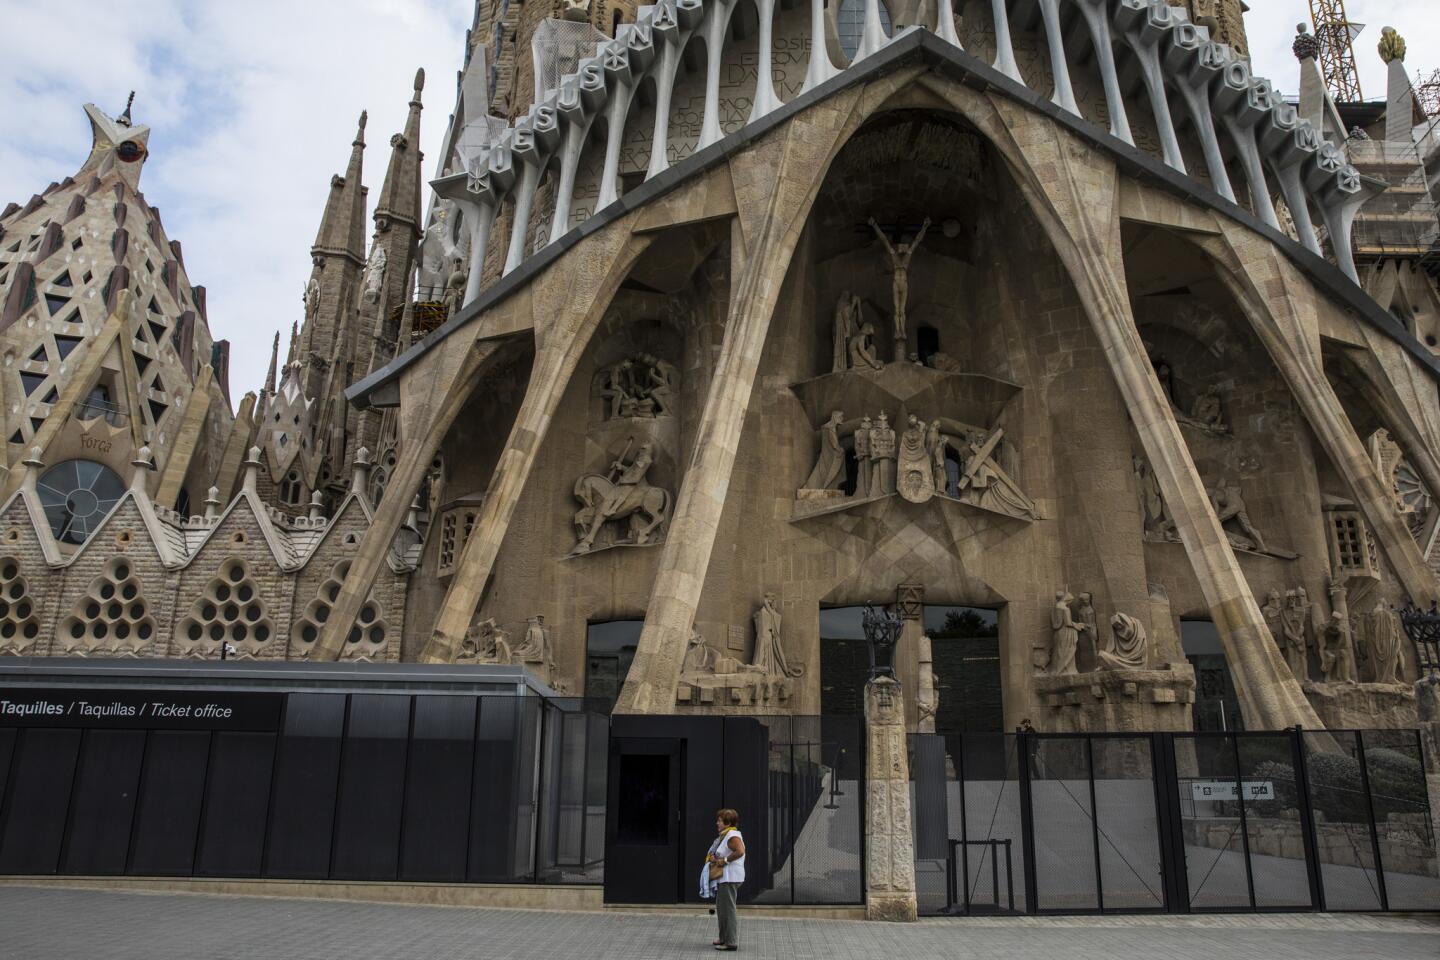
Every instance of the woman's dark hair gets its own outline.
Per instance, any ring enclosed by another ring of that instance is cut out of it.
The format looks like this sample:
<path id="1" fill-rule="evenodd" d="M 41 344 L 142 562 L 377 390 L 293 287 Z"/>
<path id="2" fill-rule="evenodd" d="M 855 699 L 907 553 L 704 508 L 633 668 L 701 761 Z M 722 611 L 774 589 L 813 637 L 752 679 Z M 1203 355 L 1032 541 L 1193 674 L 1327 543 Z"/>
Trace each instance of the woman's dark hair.
<path id="1" fill-rule="evenodd" d="M 718 809 L 716 816 L 726 825 L 732 827 L 738 827 L 739 819 L 739 815 L 737 811 L 727 808 Z"/>

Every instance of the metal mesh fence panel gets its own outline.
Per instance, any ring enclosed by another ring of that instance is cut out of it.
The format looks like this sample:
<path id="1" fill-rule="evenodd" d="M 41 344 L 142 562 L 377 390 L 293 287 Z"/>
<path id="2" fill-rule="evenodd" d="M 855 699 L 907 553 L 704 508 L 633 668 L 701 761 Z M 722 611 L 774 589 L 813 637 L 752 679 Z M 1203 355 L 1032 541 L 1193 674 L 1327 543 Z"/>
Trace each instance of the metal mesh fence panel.
<path id="1" fill-rule="evenodd" d="M 1154 778 L 1153 744 L 1149 738 L 1094 737 L 1091 741 L 1096 813 L 1096 825 L 1101 873 L 1102 906 L 1107 910 L 1159 910 L 1165 908 L 1165 901 Z"/>
<path id="2" fill-rule="evenodd" d="M 1325 893 L 1326 908 L 1333 910 L 1380 910 L 1382 904 L 1368 809 L 1359 756 L 1358 734 L 1349 730 L 1330 733 L 1305 733 L 1304 738 L 1308 786 L 1316 833 L 1319 868 Z"/>
<path id="3" fill-rule="evenodd" d="M 1436 841 L 1420 746 L 1415 730 L 1367 730 L 1362 733 L 1366 776 L 1369 786 L 1385 890 L 1390 910 L 1435 909 L 1440 903 L 1440 865 L 1437 861 Z"/>
<path id="4" fill-rule="evenodd" d="M 1031 757 L 1030 793 L 1033 806 L 1035 874 L 1038 910 L 1086 911 L 1098 909 L 1098 879 L 1087 743 L 1085 738 L 1048 738 L 1035 737 Z"/>
<path id="5" fill-rule="evenodd" d="M 556 88 L 565 75 L 576 72 L 580 59 L 594 55 L 597 43 L 610 40 L 607 36 L 587 22 L 578 22 L 547 18 L 537 26 L 532 37 L 532 52 L 534 71 L 534 102 L 539 103 L 549 91 Z"/>
<path id="6" fill-rule="evenodd" d="M 1233 735 L 1175 737 L 1177 779 L 1174 787 L 1178 792 L 1190 904 L 1192 911 L 1249 909 L 1251 905 L 1243 828 L 1240 816 Z"/>

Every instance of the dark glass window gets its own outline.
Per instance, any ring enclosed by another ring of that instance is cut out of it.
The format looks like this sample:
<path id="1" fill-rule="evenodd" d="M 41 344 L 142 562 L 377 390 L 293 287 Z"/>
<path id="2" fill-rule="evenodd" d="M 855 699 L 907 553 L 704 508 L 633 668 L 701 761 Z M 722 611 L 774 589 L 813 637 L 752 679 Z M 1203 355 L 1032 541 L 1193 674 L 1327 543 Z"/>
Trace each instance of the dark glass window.
<path id="1" fill-rule="evenodd" d="M 631 665 L 643 626 L 643 619 L 589 623 L 587 631 L 587 655 L 584 697 L 589 701 L 594 701 L 595 708 L 608 713 L 612 710 Z"/>
<path id="2" fill-rule="evenodd" d="M 48 470 L 40 479 L 37 486 L 42 506 L 55 536 L 60 541 L 75 544 L 82 544 L 119 501 L 126 488 L 119 476 L 107 467 L 94 461 L 78 459 L 63 462 Z"/>

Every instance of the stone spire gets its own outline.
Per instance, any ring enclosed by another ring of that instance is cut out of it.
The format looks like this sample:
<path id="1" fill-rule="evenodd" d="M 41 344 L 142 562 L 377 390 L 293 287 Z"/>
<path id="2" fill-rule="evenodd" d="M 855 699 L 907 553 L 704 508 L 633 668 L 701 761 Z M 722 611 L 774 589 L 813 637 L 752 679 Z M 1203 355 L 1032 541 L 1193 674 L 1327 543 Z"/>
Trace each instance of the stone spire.
<path id="1" fill-rule="evenodd" d="M 378 230 L 384 231 L 394 224 L 404 224 L 415 228 L 420 220 L 420 202 L 422 182 L 420 140 L 421 97 L 425 79 L 424 70 L 420 69 L 416 75 L 404 132 L 391 138 L 391 155 L 374 216 Z"/>
<path id="2" fill-rule="evenodd" d="M 329 194 L 312 253 L 313 269 L 304 294 L 305 320 L 294 361 L 303 367 L 303 384 L 306 397 L 314 400 L 327 389 L 328 373 L 335 364 L 347 364 L 355 337 L 356 299 L 365 258 L 364 221 L 367 193 L 362 183 L 364 136 L 367 114 L 361 113 L 345 175 L 332 177 Z"/>
<path id="3" fill-rule="evenodd" d="M 311 256 L 343 256 L 351 258 L 358 265 L 363 264 L 365 254 L 363 225 L 366 202 L 366 191 L 362 183 L 364 140 L 367 113 L 361 112 L 348 166 L 345 175 L 332 177 L 330 192 Z"/>
<path id="4" fill-rule="evenodd" d="M 277 329 L 272 346 L 272 354 L 264 386 L 264 394 L 273 395 L 276 389 L 277 378 L 278 356 L 280 334 Z"/>

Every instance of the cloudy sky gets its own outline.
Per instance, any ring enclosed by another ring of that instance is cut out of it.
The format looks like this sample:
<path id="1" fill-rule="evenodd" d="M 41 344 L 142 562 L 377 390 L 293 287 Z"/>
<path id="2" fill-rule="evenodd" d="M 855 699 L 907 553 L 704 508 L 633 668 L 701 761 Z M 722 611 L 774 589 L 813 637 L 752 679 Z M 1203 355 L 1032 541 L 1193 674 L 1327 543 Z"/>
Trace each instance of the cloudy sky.
<path id="1" fill-rule="evenodd" d="M 50 182 L 75 172 L 89 151 L 89 129 L 80 106 L 89 100 L 116 115 L 131 88 L 137 91 L 134 117 L 153 128 L 142 186 L 148 200 L 161 209 L 169 235 L 183 243 L 191 281 L 206 286 L 212 332 L 232 342 L 231 381 L 234 398 L 262 383 L 274 330 L 287 329 L 301 314 L 300 293 L 310 268 L 308 255 L 332 173 L 343 172 L 358 113 L 369 110 L 366 182 L 377 196 L 392 134 L 401 130 L 415 68 L 427 70 L 422 139 L 428 177 L 450 109 L 474 0 L 0 0 L 0 204 L 26 200 Z M 1436 0 L 1347 0 L 1350 18 L 1369 24 L 1356 46 L 1366 97 L 1383 98 L 1385 71 L 1374 51 L 1381 25 L 1394 24 L 1408 39 L 1410 72 L 1440 68 L 1440 40 L 1433 25 Z M 1297 90 L 1295 61 L 1289 50 L 1296 23 L 1309 18 L 1307 0 L 1253 0 L 1248 29 L 1257 70 L 1289 93 Z"/>

